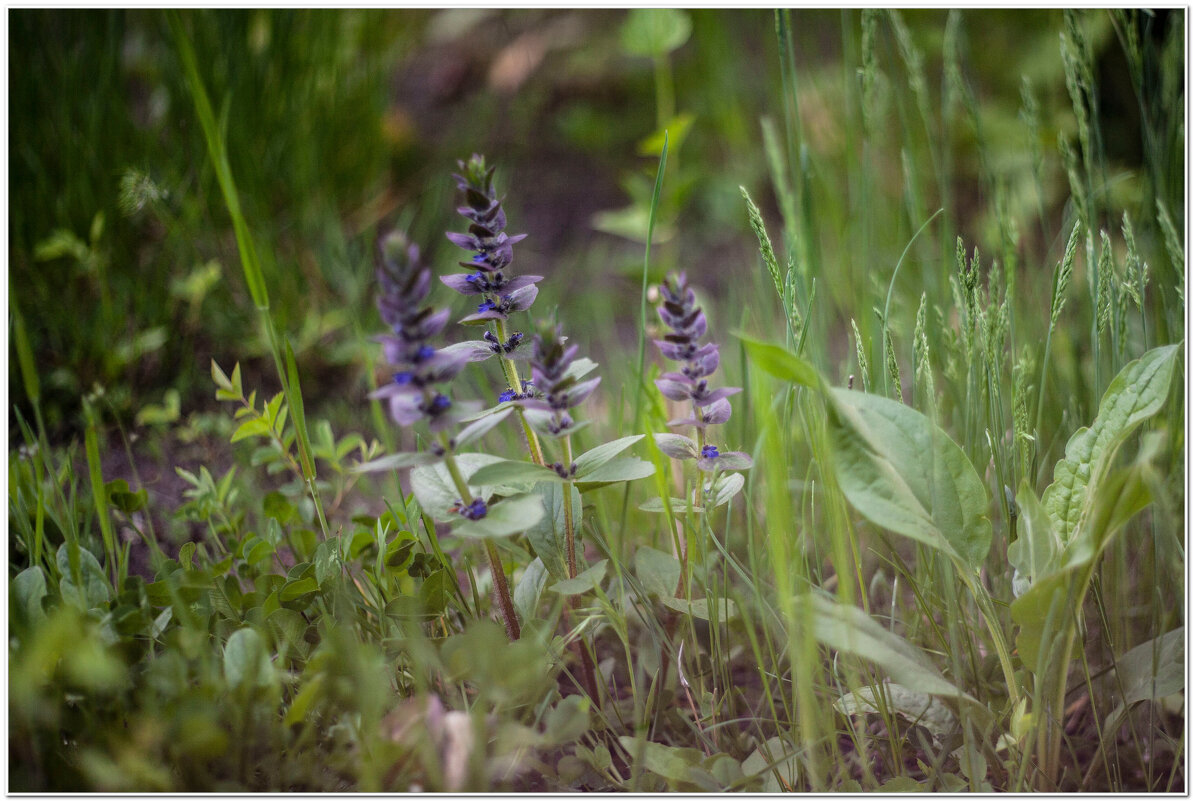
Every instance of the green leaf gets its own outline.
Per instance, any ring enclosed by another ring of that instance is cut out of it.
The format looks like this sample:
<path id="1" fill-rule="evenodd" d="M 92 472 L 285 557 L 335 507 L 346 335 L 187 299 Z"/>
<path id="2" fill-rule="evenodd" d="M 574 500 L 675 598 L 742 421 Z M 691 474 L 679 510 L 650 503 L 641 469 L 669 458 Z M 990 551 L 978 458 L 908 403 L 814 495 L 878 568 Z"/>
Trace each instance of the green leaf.
<path id="1" fill-rule="evenodd" d="M 620 453 L 642 439 L 644 435 L 639 434 L 620 438 L 616 440 L 596 446 L 575 458 L 577 480 L 581 480 L 586 476 L 607 463 Z"/>
<path id="2" fill-rule="evenodd" d="M 673 458 L 680 459 L 694 459 L 700 457 L 696 442 L 686 436 L 669 433 L 655 433 L 653 436 L 656 444 L 663 453 Z"/>
<path id="3" fill-rule="evenodd" d="M 1118 684 L 1122 689 L 1122 696 L 1119 703 L 1106 718 L 1103 730 L 1103 737 L 1114 737 L 1130 705 L 1147 700 L 1155 700 L 1182 692 L 1185 687 L 1184 648 L 1184 627 L 1180 627 L 1130 650 L 1115 662 Z"/>
<path id="4" fill-rule="evenodd" d="M 797 786 L 799 773 L 796 754 L 799 749 L 775 735 L 753 751 L 742 763 L 741 767 L 744 775 L 748 777 L 761 775 L 763 782 L 761 791 L 765 793 L 791 792 Z"/>
<path id="5" fill-rule="evenodd" d="M 509 406 L 477 419 L 461 429 L 454 439 L 456 447 L 461 447 L 481 437 L 508 417 L 513 412 L 513 407 Z"/>
<path id="6" fill-rule="evenodd" d="M 565 485 L 572 494 L 573 522 L 578 531 L 581 521 L 582 503 L 580 494 L 574 485 L 567 485 L 552 482 L 536 485 L 533 493 L 541 497 L 545 513 L 535 524 L 526 530 L 527 539 L 551 576 L 558 580 L 567 579 L 566 556 L 566 540 L 564 498 Z"/>
<path id="7" fill-rule="evenodd" d="M 576 479 L 582 492 L 611 483 L 635 480 L 653 475 L 656 470 L 653 465 L 636 457 L 620 457 L 612 460 L 590 471 L 582 478 Z"/>
<path id="8" fill-rule="evenodd" d="M 1052 529 L 1051 522 L 1039 500 L 1035 495 L 1026 479 L 1023 479 L 1015 499 L 1019 511 L 1018 538 L 1008 546 L 1008 561 L 1017 571 L 1021 580 L 1031 581 L 1036 578 L 1046 576 L 1055 570 L 1057 557 L 1061 547 Z"/>
<path id="9" fill-rule="evenodd" d="M 147 490 L 143 489 L 136 492 L 131 492 L 126 481 L 122 479 L 117 479 L 103 485 L 110 505 L 126 514 L 131 514 L 145 507 L 147 500 Z"/>
<path id="10" fill-rule="evenodd" d="M 354 465 L 350 468 L 348 472 L 363 473 L 387 471 L 432 464 L 440 461 L 442 457 L 433 454 L 429 452 L 403 452 L 389 455 Z"/>
<path id="11" fill-rule="evenodd" d="M 887 681 L 883 685 L 880 694 L 874 687 L 868 686 L 847 693 L 834 701 L 834 707 L 844 715 L 879 713 L 884 709 L 899 715 L 908 721 L 922 726 L 930 732 L 938 745 L 942 744 L 946 738 L 957 726 L 957 719 L 953 712 L 938 699 L 929 694 L 910 689 L 899 684 Z"/>
<path id="12" fill-rule="evenodd" d="M 692 27 L 691 18 L 682 10 L 671 8 L 652 9 L 638 8 L 630 11 L 621 33 L 622 44 L 628 54 L 656 58 L 660 58 L 682 46 L 690 38 Z"/>
<path id="13" fill-rule="evenodd" d="M 652 497 L 638 506 L 641 511 L 660 513 L 658 512 L 664 512 L 666 508 L 663 499 L 659 497 Z M 671 497 L 670 502 L 671 508 L 673 513 L 678 514 L 688 511 L 688 502 L 683 499 Z M 704 511 L 703 507 L 696 505 L 692 505 L 691 510 L 696 513 L 700 513 Z"/>
<path id="14" fill-rule="evenodd" d="M 85 548 L 79 548 L 79 572 L 81 587 L 72 582 L 67 543 L 59 547 L 56 556 L 56 561 L 61 577 L 59 588 L 63 600 L 83 611 L 102 606 L 111 598 L 111 587 L 102 568 L 94 555 Z"/>
<path id="15" fill-rule="evenodd" d="M 489 506 L 486 516 L 478 520 L 468 520 L 456 515 L 457 520 L 462 521 L 453 526 L 452 532 L 458 536 L 474 538 L 497 538 L 510 536 L 525 531 L 539 521 L 544 515 L 542 497 L 536 494 L 527 494 L 502 500 Z"/>
<path id="16" fill-rule="evenodd" d="M 549 588 L 554 592 L 567 596 L 580 594 L 588 591 L 598 586 L 600 582 L 605 576 L 608 559 L 602 559 L 591 567 L 579 574 L 575 578 L 564 580 L 553 585 Z"/>
<path id="17" fill-rule="evenodd" d="M 533 620 L 544 588 L 549 575 L 541 557 L 536 557 L 524 570 L 514 589 L 512 601 L 518 614 L 523 620 Z"/>
<path id="18" fill-rule="evenodd" d="M 264 641 L 254 629 L 246 628 L 234 632 L 228 639 L 224 653 L 224 671 L 225 679 L 229 686 L 235 690 L 250 690 L 270 686 L 277 680 L 268 650 Z"/>
<path id="19" fill-rule="evenodd" d="M 749 362 L 753 365 L 775 377 L 798 385 L 815 389 L 821 386 L 821 380 L 814 367 L 802 359 L 779 346 L 757 340 L 740 333 L 734 332 L 734 336 L 741 340 L 745 347 Z"/>
<path id="20" fill-rule="evenodd" d="M 553 481 L 562 483 L 563 479 L 552 469 L 529 462 L 512 460 L 503 460 L 478 470 L 467 479 L 469 484 L 481 487 L 492 486 L 504 484 L 509 485 L 530 484 Z"/>
<path id="21" fill-rule="evenodd" d="M 287 608 L 280 608 L 269 614 L 266 622 L 280 651 L 283 647 L 287 647 L 304 658 L 312 647 L 305 641 L 305 635 L 308 625 L 306 619 L 300 612 Z"/>
<path id="22" fill-rule="evenodd" d="M 718 477 L 712 484 L 710 492 L 713 500 L 711 508 L 716 508 L 727 503 L 744 487 L 745 477 L 739 473 L 726 473 Z"/>
<path id="23" fill-rule="evenodd" d="M 558 746 L 577 740 L 590 729 L 590 699 L 581 695 L 571 695 L 562 699 L 549 710 L 544 719 L 543 744 Z"/>
<path id="24" fill-rule="evenodd" d="M 30 566 L 14 577 L 11 582 L 11 588 L 16 609 L 27 626 L 33 626 L 42 622 L 47 618 L 41 603 L 48 593 L 45 575 L 41 567 L 37 566 Z"/>
<path id="25" fill-rule="evenodd" d="M 233 434 L 230 441 L 233 443 L 247 438 L 256 436 L 267 437 L 271 436 L 271 430 L 267 421 L 262 418 L 255 418 L 247 420 L 241 424 Z"/>
<path id="26" fill-rule="evenodd" d="M 271 491 L 263 498 L 263 510 L 266 516 L 277 521 L 281 526 L 297 518 L 297 510 L 280 491 Z"/>
<path id="27" fill-rule="evenodd" d="M 705 755 L 698 749 L 669 746 L 649 741 L 642 741 L 630 736 L 620 736 L 619 740 L 628 754 L 641 753 L 645 769 L 673 783 L 678 782 L 696 783 L 696 774 L 704 774 L 700 778 L 712 779 L 701 767 Z"/>
<path id="28" fill-rule="evenodd" d="M 796 599 L 798 614 L 813 623 L 816 638 L 823 644 L 840 652 L 859 657 L 876 664 L 895 682 L 913 691 L 971 702 L 976 712 L 985 709 L 977 701 L 945 679 L 921 651 L 903 638 L 889 631 L 860 609 L 840 604 L 819 594 L 810 593 Z"/>
<path id="29" fill-rule="evenodd" d="M 992 525 L 986 516 L 987 494 L 980 477 L 961 449 L 923 414 L 896 401 L 851 390 L 834 389 L 826 393 L 828 422 L 837 478 L 848 500 L 870 521 L 889 530 L 931 546 L 959 559 L 968 567 L 975 570 L 984 559 L 991 545 Z"/>
<path id="30" fill-rule="evenodd" d="M 1086 509 L 1086 497 L 1095 494 L 1099 483 L 1111 465 L 1119 447 L 1140 424 L 1160 410 L 1167 398 L 1181 344 L 1156 348 L 1126 365 L 1113 380 L 1101 400 L 1097 416 L 1090 427 L 1078 430 L 1066 444 L 1065 457 L 1055 466 L 1053 482 L 1044 493 L 1042 502 L 1051 519 L 1057 536 L 1063 545 L 1074 539 Z"/>
<path id="31" fill-rule="evenodd" d="M 1095 561 L 1127 521 L 1150 503 L 1151 497 L 1144 476 L 1146 465 L 1138 462 L 1130 467 L 1115 472 L 1101 482 L 1097 495 L 1092 499 L 1090 511 L 1083 517 L 1081 534 L 1057 557 L 1057 569 L 1045 576 L 1036 578 L 1027 592 L 1011 603 L 1011 619 L 1021 627 L 1015 641 L 1023 662 L 1033 673 L 1041 669 L 1043 652 L 1055 642 L 1061 626 L 1076 625 L 1068 616 L 1080 606 L 1088 589 Z"/>
<path id="32" fill-rule="evenodd" d="M 135 420 L 136 425 L 163 425 L 177 421 L 181 415 L 181 397 L 177 389 L 167 389 L 163 397 L 163 404 L 159 405 L 153 404 L 147 404 L 138 411 Z"/>
<path id="33" fill-rule="evenodd" d="M 319 583 L 315 576 L 308 576 L 308 577 L 296 580 L 289 581 L 285 583 L 279 593 L 279 600 L 284 603 L 297 600 L 307 595 L 317 592 L 319 588 Z"/>
<path id="34" fill-rule="evenodd" d="M 711 621 L 711 613 L 708 599 L 704 598 L 695 600 L 684 599 L 666 596 L 663 600 L 664 605 L 678 612 L 706 621 Z M 736 616 L 736 606 L 731 599 L 720 599 L 717 608 L 717 619 L 722 622 Z"/>
<path id="35" fill-rule="evenodd" d="M 445 464 L 441 462 L 431 465 L 416 466 L 411 472 L 410 477 L 411 488 L 422 509 L 435 520 L 442 522 L 453 522 L 460 517 L 453 509 L 461 497 Z M 463 453 L 454 455 L 455 460 L 462 474 L 468 476 L 489 465 L 507 461 L 500 457 L 477 453 Z M 481 494 L 479 486 L 469 484 L 469 491 L 475 496 Z"/>
<path id="36" fill-rule="evenodd" d="M 648 546 L 641 546 L 636 550 L 634 560 L 636 576 L 646 591 L 661 598 L 668 598 L 674 596 L 681 572 L 679 560 L 675 556 L 657 550 Z"/>
<path id="37" fill-rule="evenodd" d="M 447 606 L 452 596 L 452 583 L 455 579 L 447 570 L 441 569 L 432 573 L 425 578 L 419 589 L 419 598 L 424 614 L 431 615 L 441 614 Z"/>

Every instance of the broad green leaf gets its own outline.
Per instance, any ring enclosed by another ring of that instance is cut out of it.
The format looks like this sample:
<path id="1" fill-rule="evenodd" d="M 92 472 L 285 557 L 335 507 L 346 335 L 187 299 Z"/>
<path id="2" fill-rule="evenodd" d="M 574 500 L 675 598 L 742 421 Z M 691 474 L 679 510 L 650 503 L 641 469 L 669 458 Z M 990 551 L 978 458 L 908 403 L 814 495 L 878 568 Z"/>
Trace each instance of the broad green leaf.
<path id="1" fill-rule="evenodd" d="M 287 648 L 303 657 L 308 654 L 311 646 L 305 639 L 305 635 L 308 625 L 306 619 L 300 612 L 287 608 L 280 608 L 269 614 L 266 622 L 273 635 L 279 651 Z"/>
<path id="2" fill-rule="evenodd" d="M 525 569 L 515 586 L 512 599 L 518 615 L 525 620 L 535 619 L 539 601 L 549 575 L 541 557 L 536 557 Z"/>
<path id="3" fill-rule="evenodd" d="M 972 702 L 975 712 L 984 709 L 978 702 L 944 678 L 920 650 L 903 638 L 889 631 L 860 609 L 839 604 L 818 594 L 808 594 L 796 599 L 799 615 L 813 623 L 816 637 L 823 644 L 838 651 L 871 661 L 881 668 L 891 680 L 912 691 Z"/>
<path id="4" fill-rule="evenodd" d="M 47 586 L 44 572 L 40 566 L 31 566 L 20 573 L 11 580 L 11 588 L 16 609 L 26 624 L 32 626 L 45 620 L 46 616 L 41 602 L 47 594 Z"/>
<path id="5" fill-rule="evenodd" d="M 646 591 L 661 598 L 674 597 L 681 571 L 680 563 L 676 557 L 647 546 L 641 546 L 636 550 L 634 560 L 636 576 Z"/>
<path id="6" fill-rule="evenodd" d="M 710 508 L 716 508 L 728 502 L 744 487 L 745 477 L 739 473 L 725 473 L 716 478 L 711 487 L 712 503 Z"/>
<path id="7" fill-rule="evenodd" d="M 575 531 L 580 531 L 582 504 L 580 493 L 574 486 L 551 482 L 535 485 L 534 493 L 542 498 L 544 514 L 535 524 L 526 530 L 526 536 L 535 552 L 542 560 L 549 574 L 557 580 L 567 579 L 566 554 L 565 510 L 563 501 L 565 485 L 572 494 L 572 503 Z"/>
<path id="8" fill-rule="evenodd" d="M 665 512 L 665 505 L 662 498 L 656 496 L 650 498 L 638 506 L 641 511 L 652 512 Z M 682 499 L 671 497 L 670 502 L 671 508 L 673 513 L 678 514 L 688 511 L 688 502 Z M 703 507 L 696 505 L 692 505 L 692 511 L 696 513 L 704 512 Z"/>
<path id="9" fill-rule="evenodd" d="M 461 500 L 460 494 L 445 464 L 441 462 L 436 464 L 419 466 L 410 472 L 410 481 L 412 490 L 422 509 L 434 519 L 441 522 L 453 522 L 460 517 L 452 508 Z M 477 453 L 462 453 L 456 455 L 455 459 L 460 471 L 464 476 L 468 476 L 489 465 L 506 461 L 500 457 Z M 469 484 L 469 491 L 474 496 L 481 494 L 479 486 Z"/>
<path id="10" fill-rule="evenodd" d="M 850 390 L 834 389 L 826 394 L 829 430 L 833 448 L 837 478 L 848 500 L 871 522 L 955 556 L 973 570 L 984 560 L 992 540 L 992 526 L 986 515 L 987 493 L 980 477 L 960 448 L 924 415 L 897 401 Z"/>
<path id="11" fill-rule="evenodd" d="M 1033 673 L 1040 669 L 1042 651 L 1055 640 L 1062 626 L 1076 625 L 1069 617 L 1080 607 L 1088 587 L 1095 560 L 1109 544 L 1115 535 L 1130 518 L 1147 506 L 1151 499 L 1143 474 L 1145 466 L 1138 463 L 1118 471 L 1102 481 L 1089 513 L 1083 520 L 1081 534 L 1057 559 L 1057 568 L 1046 576 L 1036 578 L 1028 591 L 1010 605 L 1012 620 L 1021 626 L 1015 641 L 1023 662 Z"/>
<path id="12" fill-rule="evenodd" d="M 680 459 L 694 459 L 700 457 L 696 442 L 686 436 L 669 433 L 654 433 L 654 441 L 663 453 L 673 458 Z"/>
<path id="13" fill-rule="evenodd" d="M 1008 546 L 1008 561 L 1017 571 L 1021 579 L 1031 581 L 1038 577 L 1046 576 L 1054 570 L 1060 546 L 1052 529 L 1051 522 L 1042 505 L 1025 478 L 1021 483 L 1015 501 L 1019 509 L 1018 538 Z"/>
<path id="14" fill-rule="evenodd" d="M 815 389 L 821 385 L 821 380 L 815 369 L 807 362 L 779 346 L 754 339 L 739 333 L 734 334 L 744 345 L 750 363 L 773 376 L 799 385 Z"/>
<path id="15" fill-rule="evenodd" d="M 834 701 L 834 707 L 843 714 L 879 713 L 883 708 L 927 729 L 939 745 L 957 727 L 957 719 L 953 712 L 934 696 L 889 681 L 883 683 L 881 694 L 873 687 L 867 686 L 847 693 Z"/>
<path id="16" fill-rule="evenodd" d="M 680 9 L 668 8 L 651 9 L 639 8 L 630 11 L 621 33 L 622 45 L 630 55 L 660 58 L 683 45 L 691 35 L 692 25 L 689 15 Z"/>
<path id="17" fill-rule="evenodd" d="M 262 436 L 266 437 L 270 436 L 271 430 L 267 421 L 262 418 L 253 418 L 246 421 L 239 426 L 233 434 L 230 441 L 234 443 L 247 438 L 257 436 Z"/>
<path id="18" fill-rule="evenodd" d="M 356 473 L 387 471 L 432 464 L 440 461 L 442 457 L 437 456 L 429 452 L 411 452 L 392 454 L 352 466 L 348 471 Z"/>
<path id="19" fill-rule="evenodd" d="M 1118 706 L 1107 716 L 1103 730 L 1103 737 L 1114 737 L 1129 706 L 1141 701 L 1159 699 L 1182 692 L 1185 688 L 1184 645 L 1184 627 L 1180 627 L 1130 650 L 1115 662 L 1118 684 L 1122 689 L 1122 697 Z"/>
<path id="20" fill-rule="evenodd" d="M 792 792 L 797 786 L 799 774 L 796 754 L 799 749 L 776 735 L 759 746 L 743 761 L 741 767 L 746 777 L 761 776 L 763 783 L 760 791 L 766 793 Z"/>
<path id="21" fill-rule="evenodd" d="M 1113 380 L 1101 399 L 1097 416 L 1090 427 L 1078 430 L 1066 444 L 1065 457 L 1055 466 L 1053 482 L 1043 494 L 1042 503 L 1050 518 L 1059 541 L 1066 545 L 1074 539 L 1086 510 L 1086 497 L 1096 493 L 1098 485 L 1109 468 L 1119 447 L 1140 424 L 1160 410 L 1167 398 L 1181 344 L 1156 348 L 1126 365 Z"/>
<path id="22" fill-rule="evenodd" d="M 885 781 L 876 791 L 878 794 L 899 793 L 928 792 L 930 788 L 907 776 L 898 776 Z"/>
<path id="23" fill-rule="evenodd" d="M 695 778 L 693 774 L 698 771 L 706 774 L 701 767 L 705 754 L 698 749 L 669 746 L 649 741 L 639 742 L 635 737 L 622 736 L 618 739 L 629 754 L 642 753 L 643 767 L 671 782 L 694 782 Z"/>
<path id="24" fill-rule="evenodd" d="M 670 597 L 665 597 L 662 602 L 667 607 L 681 613 L 686 614 L 701 620 L 711 621 L 709 600 L 705 598 L 693 600 Z M 736 606 L 731 599 L 719 599 L 717 606 L 717 619 L 722 622 L 736 616 Z"/>
<path id="25" fill-rule="evenodd" d="M 550 586 L 551 590 L 562 595 L 577 595 L 595 588 L 605 576 L 608 559 L 602 559 L 590 568 L 577 575 L 575 578 L 562 581 Z"/>
<path id="26" fill-rule="evenodd" d="M 458 536 L 473 538 L 497 538 L 510 536 L 525 531 L 539 521 L 544 515 L 542 498 L 536 494 L 527 494 L 502 500 L 489 506 L 486 516 L 477 520 L 468 520 L 456 515 L 457 520 L 462 521 L 455 524 L 452 530 Z"/>
<path id="27" fill-rule="evenodd" d="M 279 593 L 279 600 L 284 603 L 300 599 L 304 596 L 317 592 L 319 588 L 319 583 L 314 575 L 294 581 L 288 581 L 282 588 Z"/>
<path id="28" fill-rule="evenodd" d="M 270 686 L 277 680 L 268 650 L 264 641 L 254 629 L 246 628 L 234 632 L 228 639 L 224 653 L 224 672 L 226 681 L 233 690 L 252 690 L 257 688 Z"/>
<path id="29" fill-rule="evenodd" d="M 620 457 L 612 460 L 590 471 L 582 478 L 578 478 L 576 482 L 582 491 L 594 489 L 607 484 L 635 480 L 651 476 L 655 471 L 654 465 L 636 457 Z"/>
<path id="30" fill-rule="evenodd" d="M 644 435 L 639 434 L 620 438 L 616 440 L 595 447 L 575 458 L 577 480 L 581 480 L 603 465 L 609 462 L 620 453 L 642 439 Z"/>
<path id="31" fill-rule="evenodd" d="M 55 556 L 61 578 L 59 585 L 59 590 L 64 601 L 83 611 L 102 606 L 111 596 L 111 586 L 102 568 L 94 555 L 85 548 L 79 548 L 79 572 L 81 587 L 72 582 L 67 543 L 59 547 Z"/>
<path id="32" fill-rule="evenodd" d="M 591 701 L 583 695 L 571 695 L 562 699 L 548 711 L 544 719 L 543 745 L 561 745 L 577 740 L 590 729 L 590 712 Z"/>
<path id="33" fill-rule="evenodd" d="M 461 447 L 481 437 L 508 417 L 513 412 L 513 407 L 509 406 L 477 419 L 466 426 L 454 437 L 456 447 Z"/>
<path id="34" fill-rule="evenodd" d="M 469 484 L 481 487 L 503 484 L 515 485 L 554 481 L 562 482 L 563 478 L 552 469 L 529 462 L 512 460 L 502 460 L 479 469 L 468 478 Z"/>

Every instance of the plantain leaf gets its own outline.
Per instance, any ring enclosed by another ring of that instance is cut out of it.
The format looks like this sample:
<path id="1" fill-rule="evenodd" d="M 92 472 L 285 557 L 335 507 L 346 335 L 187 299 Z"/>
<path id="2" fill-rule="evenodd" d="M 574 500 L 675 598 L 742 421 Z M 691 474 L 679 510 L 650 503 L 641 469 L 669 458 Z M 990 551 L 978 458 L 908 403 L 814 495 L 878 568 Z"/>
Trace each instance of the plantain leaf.
<path id="1" fill-rule="evenodd" d="M 1185 688 L 1184 649 L 1184 627 L 1180 627 L 1134 648 L 1115 661 L 1115 668 L 1119 684 L 1122 688 L 1123 696 L 1118 706 L 1107 716 L 1103 730 L 1103 737 L 1114 737 L 1130 705 L 1147 700 L 1154 700 L 1179 693 Z"/>
<path id="2" fill-rule="evenodd" d="M 1024 479 L 1015 498 L 1019 511 L 1018 539 L 1008 546 L 1008 561 L 1016 569 L 1019 580 L 1028 586 L 1037 578 L 1045 577 L 1054 571 L 1058 553 L 1061 549 L 1048 516 L 1026 479 Z M 1017 597 L 1024 592 L 1016 590 Z"/>
<path id="3" fill-rule="evenodd" d="M 924 415 L 896 401 L 874 395 L 835 388 L 826 393 L 829 431 L 834 453 L 837 478 L 847 498 L 868 520 L 889 530 L 941 550 L 975 570 L 984 559 L 991 545 L 992 527 L 986 515 L 987 493 L 977 472 L 957 444 Z"/>
<path id="4" fill-rule="evenodd" d="M 1097 416 L 1091 426 L 1078 430 L 1066 444 L 1065 457 L 1054 468 L 1054 480 L 1044 493 L 1042 503 L 1050 518 L 1059 541 L 1065 546 L 1074 539 L 1086 510 L 1086 498 L 1093 495 L 1111 465 L 1119 447 L 1140 424 L 1159 411 L 1167 397 L 1181 344 L 1155 348 L 1124 367 L 1110 384 L 1100 402 Z"/>
<path id="5" fill-rule="evenodd" d="M 796 599 L 799 611 L 805 619 L 813 622 L 816 637 L 823 644 L 840 652 L 850 654 L 875 663 L 896 683 L 911 691 L 969 702 L 976 714 L 989 713 L 980 703 L 945 679 L 921 651 L 906 640 L 889 631 L 860 609 L 839 604 L 827 597 L 810 593 Z"/>

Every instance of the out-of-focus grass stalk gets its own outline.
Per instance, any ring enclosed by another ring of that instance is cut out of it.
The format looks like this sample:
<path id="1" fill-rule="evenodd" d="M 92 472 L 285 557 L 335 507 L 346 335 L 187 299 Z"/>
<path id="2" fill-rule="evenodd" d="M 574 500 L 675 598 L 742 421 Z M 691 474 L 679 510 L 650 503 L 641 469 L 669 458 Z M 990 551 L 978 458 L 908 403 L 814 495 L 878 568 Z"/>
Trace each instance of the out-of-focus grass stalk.
<path id="1" fill-rule="evenodd" d="M 303 404 L 297 382 L 297 370 L 289 343 L 285 345 L 286 363 L 283 362 L 283 347 L 270 313 L 268 292 L 253 238 L 241 209 L 220 126 L 218 125 L 199 71 L 194 53 L 177 12 L 170 12 L 168 18 L 204 135 L 208 150 L 233 226 L 246 282 L 267 336 L 268 343 L 295 428 L 302 474 L 318 515 L 324 539 L 330 536 L 316 482 L 316 472 L 307 430 Z"/>
<path id="2" fill-rule="evenodd" d="M 119 559 L 108 504 L 108 499 L 103 480 L 101 459 L 99 451 L 96 412 L 91 404 L 84 400 L 84 408 L 86 419 L 85 446 L 92 497 L 106 555 L 113 585 L 118 594 L 122 586 L 125 575 L 125 567 Z"/>

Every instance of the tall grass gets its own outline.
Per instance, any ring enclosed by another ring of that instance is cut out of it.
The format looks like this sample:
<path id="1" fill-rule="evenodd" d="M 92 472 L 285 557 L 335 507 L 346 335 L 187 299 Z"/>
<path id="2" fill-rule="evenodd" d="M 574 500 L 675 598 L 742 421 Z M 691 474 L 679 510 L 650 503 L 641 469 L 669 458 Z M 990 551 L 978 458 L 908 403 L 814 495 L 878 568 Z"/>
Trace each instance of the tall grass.
<path id="1" fill-rule="evenodd" d="M 724 384 L 743 387 L 722 435 L 754 458 L 742 491 L 716 506 L 699 475 L 649 442 L 677 415 L 652 382 L 665 369 L 648 358 L 646 340 L 663 336 L 648 308 L 658 255 L 650 235 L 676 164 L 665 134 L 650 196 L 648 234 L 631 282 L 621 282 L 600 248 L 579 265 L 616 287 L 607 294 L 559 292 L 552 318 L 600 321 L 571 335 L 611 351 L 589 425 L 559 443 L 566 462 L 600 444 L 638 435 L 653 474 L 623 490 L 588 486 L 576 506 L 565 478 L 566 575 L 551 577 L 549 536 L 486 538 L 485 558 L 411 491 L 409 475 L 377 466 L 415 463 L 428 452 L 426 436 L 396 429 L 361 387 L 333 422 L 312 406 L 311 348 L 324 322 L 306 323 L 305 285 L 344 284 L 311 304 L 353 303 L 343 326 L 371 390 L 384 378 L 361 318 L 377 211 L 346 232 L 323 216 L 335 187 L 371 185 L 375 156 L 346 153 L 328 167 L 318 121 L 346 110 L 314 81 L 258 110 L 267 128 L 310 114 L 277 141 L 294 144 L 293 207 L 261 190 L 290 159 L 272 148 L 259 160 L 233 111 L 280 70 L 310 77 L 327 64 L 354 73 L 364 120 L 381 114 L 375 65 L 344 52 L 382 15 L 170 14 L 171 76 L 198 126 L 187 153 L 208 165 L 221 201 L 209 215 L 188 202 L 168 237 L 228 222 L 245 281 L 221 281 L 224 318 L 254 306 L 261 333 L 226 346 L 273 362 L 270 380 L 212 365 L 217 398 L 234 405 L 223 428 L 244 458 L 177 471 L 186 488 L 175 513 L 194 536 L 136 566 L 146 497 L 106 473 L 100 394 L 91 397 L 80 448 L 54 446 L 43 418 L 47 369 L 33 343 L 26 274 L 10 291 L 21 450 L 10 450 L 10 741 L 15 790 L 283 791 L 561 790 L 803 792 L 1169 790 L 1183 787 L 1184 739 L 1178 730 L 1184 588 L 1183 246 L 1176 223 L 1184 216 L 1171 167 L 1183 164 L 1179 39 L 1144 12 L 1047 12 L 1025 37 L 1046 37 L 1052 56 L 994 77 L 979 41 L 990 12 L 889 12 L 841 11 L 839 61 L 820 69 L 806 49 L 832 17 L 780 11 L 765 20 L 781 95 L 757 122 L 753 176 L 734 179 L 738 239 L 759 250 L 747 269 L 727 268 L 723 297 L 704 289 L 695 262 L 689 275 L 720 347 Z M 1122 47 L 1144 127 L 1142 170 L 1125 172 L 1110 155 L 1095 59 L 1105 43 Z M 636 15 L 648 44 L 660 123 L 688 102 L 667 31 Z M 59 237 L 57 253 L 116 291 L 101 229 L 92 239 Z M 438 240 L 439 189 L 396 217 L 413 235 Z M 526 452 L 518 428 L 498 425 L 469 447 L 505 454 Z M 205 60 L 223 31 L 276 58 Z M 521 628 L 495 625 L 488 589 L 507 578 Z M 480 367 L 460 373 L 454 389 L 484 399 L 494 394 Z M 291 222 L 317 242 L 314 266 L 283 243 Z M 66 200 L 87 222 L 100 190 L 79 185 Z M 691 258 L 682 214 L 667 258 Z M 515 481 L 485 494 L 496 505 L 522 492 Z M 475 474 L 453 476 L 463 501 Z M 631 283 L 637 303 L 614 296 Z M 200 423 L 174 423 L 179 439 Z"/>

